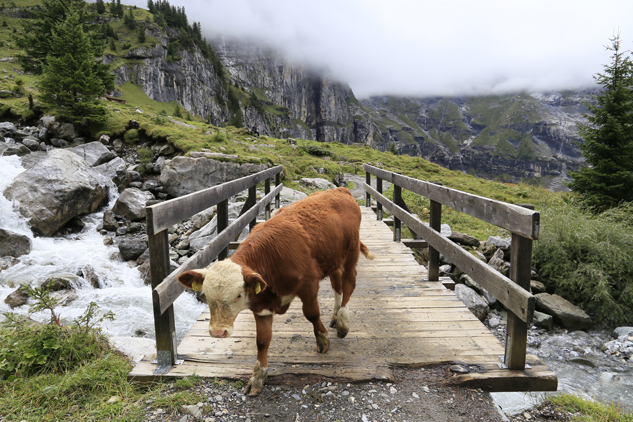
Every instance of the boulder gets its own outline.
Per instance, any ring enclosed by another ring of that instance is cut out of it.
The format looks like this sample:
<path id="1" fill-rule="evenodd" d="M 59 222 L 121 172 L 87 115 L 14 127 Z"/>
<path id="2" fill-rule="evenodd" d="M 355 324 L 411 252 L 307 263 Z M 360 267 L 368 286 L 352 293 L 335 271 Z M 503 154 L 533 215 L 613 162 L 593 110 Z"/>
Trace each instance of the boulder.
<path id="1" fill-rule="evenodd" d="M 546 292 L 546 287 L 543 283 L 536 280 L 530 280 L 530 287 L 532 294 L 535 294 L 542 293 Z"/>
<path id="2" fill-rule="evenodd" d="M 121 193 L 112 210 L 115 214 L 122 215 L 133 221 L 138 221 L 144 219 L 146 215 L 145 207 L 147 202 L 155 199 L 154 195 L 149 192 L 134 188 L 127 188 Z"/>
<path id="3" fill-rule="evenodd" d="M 0 131 L 4 132 L 6 134 L 4 135 L 15 132 L 17 129 L 14 123 L 10 122 L 0 122 Z"/>
<path id="4" fill-rule="evenodd" d="M 147 244 L 144 240 L 129 238 L 125 238 L 120 241 L 118 246 L 122 257 L 126 261 L 136 260 L 138 258 L 144 253 L 147 248 Z"/>
<path id="5" fill-rule="evenodd" d="M 577 329 L 587 329 L 591 327 L 593 323 L 588 315 L 584 311 L 565 299 L 557 295 L 553 295 L 546 293 L 541 293 L 536 295 L 536 310 L 551 315 L 556 323 L 564 327 L 572 330 Z"/>
<path id="6" fill-rule="evenodd" d="M 217 214 L 203 227 L 199 230 L 191 234 L 189 238 L 190 248 L 197 250 L 201 249 L 217 235 Z M 233 203 L 228 206 L 229 224 L 238 217 L 241 210 L 244 204 L 242 203 Z M 248 227 L 244 229 L 248 231 Z"/>
<path id="7" fill-rule="evenodd" d="M 483 299 L 472 289 L 463 284 L 456 284 L 455 289 L 455 294 L 468 308 L 480 321 L 484 321 L 489 313 L 489 307 L 485 300 Z"/>
<path id="8" fill-rule="evenodd" d="M 103 164 L 94 167 L 94 169 L 114 182 L 118 186 L 120 185 L 127 186 L 129 180 L 126 163 L 121 157 L 117 157 Z"/>
<path id="9" fill-rule="evenodd" d="M 50 276 L 42 283 L 42 287 L 54 292 L 62 290 L 66 290 L 71 289 L 73 285 L 77 285 L 79 281 L 79 276 L 69 273 L 61 273 L 57 274 L 54 274 Z"/>
<path id="10" fill-rule="evenodd" d="M 50 136 L 54 138 L 59 138 L 67 141 L 71 141 L 79 136 L 73 124 L 69 123 L 61 122 L 57 122 L 54 117 L 48 116 L 44 116 L 40 121 L 46 128 Z"/>
<path id="11" fill-rule="evenodd" d="M 217 206 L 213 206 L 209 208 L 198 213 L 191 217 L 191 221 L 194 229 L 199 230 L 211 221 L 216 212 Z"/>
<path id="12" fill-rule="evenodd" d="M 533 324 L 537 327 L 545 329 L 548 331 L 552 331 L 553 327 L 553 316 L 538 311 L 534 311 Z"/>
<path id="13" fill-rule="evenodd" d="M 119 224 L 118 223 L 114 217 L 114 213 L 110 210 L 106 210 L 104 213 L 103 218 L 103 228 L 108 231 L 115 231 L 119 228 Z"/>
<path id="14" fill-rule="evenodd" d="M 83 158 L 89 166 L 93 167 L 98 166 L 112 160 L 114 156 L 103 143 L 96 141 L 85 144 L 79 145 L 68 150 Z"/>
<path id="15" fill-rule="evenodd" d="M 490 236 L 487 242 L 497 247 L 505 250 L 506 249 L 510 249 L 511 245 L 511 239 L 507 238 L 508 239 L 503 239 L 497 236 Z"/>
<path id="16" fill-rule="evenodd" d="M 324 190 L 337 188 L 334 184 L 325 179 L 319 178 L 302 178 L 298 181 L 303 185 L 310 188 Z"/>
<path id="17" fill-rule="evenodd" d="M 10 144 L 5 146 L 7 147 L 2 151 L 2 155 L 7 156 L 16 155 L 20 157 L 29 154 L 31 151 L 28 147 L 22 144 Z"/>
<path id="18" fill-rule="evenodd" d="M 32 151 L 36 151 L 40 150 L 40 141 L 32 137 L 28 137 L 22 140 L 22 144 L 29 148 Z"/>
<path id="19" fill-rule="evenodd" d="M 30 253 L 32 249 L 32 242 L 29 237 L 6 229 L 0 229 L 0 257 L 9 256 L 16 258 Z"/>
<path id="20" fill-rule="evenodd" d="M 32 228 L 46 236 L 51 236 L 73 218 L 83 214 L 95 212 L 108 197 L 109 187 L 109 181 L 99 173 L 88 167 L 85 161 L 72 152 L 57 149 L 49 152 L 46 158 L 30 169 L 19 174 L 4 192 L 6 198 L 16 203 L 20 212 L 28 221 Z"/>
<path id="21" fill-rule="evenodd" d="M 17 307 L 21 306 L 27 303 L 29 296 L 24 290 L 19 287 L 5 298 L 4 302 L 13 309 Z"/>
<path id="22" fill-rule="evenodd" d="M 266 164 L 257 165 L 253 164 L 241 164 L 228 162 L 224 162 L 205 158 L 194 158 L 179 156 L 167 161 L 161 166 L 161 172 L 159 180 L 169 195 L 176 197 L 184 195 L 259 172 L 268 168 Z"/>
<path id="23" fill-rule="evenodd" d="M 480 245 L 480 241 L 476 238 L 467 234 L 462 233 L 453 231 L 448 238 L 454 242 L 458 243 L 462 245 L 471 246 L 478 248 Z"/>
<path id="24" fill-rule="evenodd" d="M 629 337 L 633 336 L 633 327 L 629 327 L 625 326 L 626 327 L 620 327 L 616 328 L 612 334 L 612 337 L 617 339 L 621 342 L 626 342 L 629 338 Z"/>

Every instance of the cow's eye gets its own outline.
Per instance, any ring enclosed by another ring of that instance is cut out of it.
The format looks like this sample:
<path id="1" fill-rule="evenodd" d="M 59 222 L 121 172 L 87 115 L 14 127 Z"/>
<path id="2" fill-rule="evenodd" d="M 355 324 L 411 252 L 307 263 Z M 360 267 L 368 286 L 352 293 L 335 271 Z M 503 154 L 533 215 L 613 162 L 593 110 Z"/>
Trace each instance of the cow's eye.
<path id="1" fill-rule="evenodd" d="M 241 300 L 242 295 L 240 293 L 236 298 L 235 302 L 236 300 L 237 302 L 240 298 Z"/>

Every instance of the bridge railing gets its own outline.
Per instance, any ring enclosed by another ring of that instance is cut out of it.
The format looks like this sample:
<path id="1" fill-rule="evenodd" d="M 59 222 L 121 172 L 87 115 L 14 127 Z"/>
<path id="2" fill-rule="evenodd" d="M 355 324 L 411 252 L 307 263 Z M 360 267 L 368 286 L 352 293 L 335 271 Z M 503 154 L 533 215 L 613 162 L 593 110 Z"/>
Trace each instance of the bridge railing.
<path id="1" fill-rule="evenodd" d="M 254 227 L 257 215 L 264 211 L 266 220 L 270 218 L 271 202 L 275 199 L 275 207 L 279 209 L 279 194 L 283 186 L 279 180 L 283 166 L 277 166 L 258 173 L 147 207 L 146 212 L 147 230 L 150 255 L 150 264 L 153 308 L 156 337 L 157 360 L 158 366 L 154 374 L 166 374 L 177 361 L 177 352 L 173 303 L 184 290 L 184 286 L 177 280 L 178 275 L 188 270 L 207 267 L 215 258 L 223 259 L 228 256 L 229 243 L 235 240 L 246 226 Z M 216 204 L 218 235 L 207 245 L 170 273 L 168 233 L 168 228 Z M 229 225 L 228 212 L 228 198 L 248 189 L 248 197 L 238 218 Z M 265 196 L 258 202 L 256 196 L 256 185 L 265 182 Z M 274 176 L 276 187 L 271 191 L 270 183 Z"/>
<path id="2" fill-rule="evenodd" d="M 371 207 L 371 196 L 377 201 L 377 218 L 381 220 L 383 207 L 394 216 L 394 241 L 400 241 L 402 221 L 406 224 L 410 230 L 427 241 L 429 246 L 429 264 L 428 273 L 429 281 L 437 281 L 439 277 L 439 253 L 443 254 L 447 259 L 472 278 L 503 304 L 508 311 L 506 346 L 504 363 L 510 369 L 525 369 L 528 325 L 533 321 L 535 298 L 529 293 L 531 276 L 532 242 L 538 239 L 540 218 L 539 212 L 517 205 L 510 204 L 452 189 L 436 184 L 415 179 L 365 164 L 366 177 L 366 205 Z M 496 271 L 448 239 L 440 235 L 442 204 L 512 232 L 511 264 L 509 278 Z M 410 213 L 400 194 L 403 188 L 430 199 L 430 214 L 428 227 Z M 393 201 L 382 195 L 382 180 L 394 184 Z M 371 188 L 371 174 L 377 177 L 376 189 Z"/>

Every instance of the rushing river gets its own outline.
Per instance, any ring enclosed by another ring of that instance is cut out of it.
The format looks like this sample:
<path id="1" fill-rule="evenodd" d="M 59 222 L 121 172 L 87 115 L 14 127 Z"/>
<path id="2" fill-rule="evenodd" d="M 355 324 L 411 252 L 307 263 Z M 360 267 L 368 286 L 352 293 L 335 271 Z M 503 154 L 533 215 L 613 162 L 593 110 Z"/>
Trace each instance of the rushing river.
<path id="1" fill-rule="evenodd" d="M 24 170 L 17 156 L 0 157 L 0 227 L 29 236 L 33 243 L 32 253 L 21 257 L 18 264 L 0 273 L 0 314 L 11 310 L 3 301 L 19 284 L 28 283 L 34 287 L 40 286 L 48 276 L 58 273 L 77 273 L 87 266 L 92 267 L 99 278 L 101 288 L 95 288 L 81 278 L 73 293 L 77 295 L 68 305 L 59 307 L 57 311 L 61 316 L 62 322 L 67 324 L 82 314 L 91 301 L 97 302 L 102 311 L 112 310 L 115 314 L 114 321 L 104 323 L 103 329 L 112 336 L 133 336 L 154 337 L 154 328 L 150 287 L 144 285 L 138 270 L 119 259 L 117 246 L 104 246 L 103 237 L 96 229 L 103 217 L 103 211 L 83 217 L 85 227 L 80 233 L 54 238 L 34 237 L 26 221 L 14 210 L 13 205 L 1 194 L 14 178 Z M 571 333 L 541 334 L 541 347 L 529 349 L 529 353 L 538 355 L 559 377 L 559 391 L 571 392 L 605 401 L 617 401 L 633 409 L 633 365 L 605 356 L 599 346 L 610 339 L 607 332 L 586 333 L 581 331 Z M 174 303 L 178 342 L 180 341 L 205 307 L 190 294 L 184 293 Z M 539 401 L 544 393 L 494 393 L 493 397 L 506 413 L 513 414 L 532 406 Z M 46 321 L 51 316 L 47 311 L 32 315 L 35 320 Z M 113 205 L 117 195 L 116 188 L 112 185 L 109 209 Z M 28 314 L 28 304 L 12 310 L 19 314 Z"/>
<path id="2" fill-rule="evenodd" d="M 34 244 L 30 254 L 21 257 L 18 264 L 0 273 L 0 314 L 11 310 L 3 300 L 20 285 L 27 282 L 33 287 L 39 287 L 51 274 L 66 273 L 76 274 L 89 265 L 93 268 L 102 288 L 95 288 L 81 278 L 73 293 L 77 296 L 66 306 L 60 306 L 57 311 L 65 325 L 82 314 L 90 302 L 95 301 L 103 311 L 112 310 L 115 315 L 114 321 L 103 323 L 104 331 L 113 336 L 133 336 L 154 337 L 154 327 L 150 287 L 144 284 L 137 269 L 118 258 L 118 247 L 104 245 L 104 238 L 96 229 L 103 217 L 103 211 L 86 216 L 82 220 L 86 225 L 80 233 L 59 237 L 34 237 L 28 225 L 7 199 L 1 194 L 14 178 L 24 170 L 17 156 L 0 157 L 0 227 L 29 236 Z M 178 342 L 180 341 L 205 307 L 190 294 L 184 293 L 174 303 Z M 50 317 L 49 311 L 33 314 L 32 318 L 43 321 Z M 112 184 L 109 208 L 113 205 L 117 195 L 116 187 Z M 28 304 L 13 310 L 16 314 L 28 314 Z"/>

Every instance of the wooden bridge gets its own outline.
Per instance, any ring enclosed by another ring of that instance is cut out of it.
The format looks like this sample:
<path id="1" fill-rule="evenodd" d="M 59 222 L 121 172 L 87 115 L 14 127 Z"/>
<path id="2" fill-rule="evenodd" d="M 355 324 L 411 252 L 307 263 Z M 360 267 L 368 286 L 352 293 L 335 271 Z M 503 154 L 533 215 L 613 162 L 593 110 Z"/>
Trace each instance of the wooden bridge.
<path id="1" fill-rule="evenodd" d="M 360 257 L 358 265 L 357 287 L 350 302 L 350 331 L 345 339 L 340 339 L 330 330 L 330 350 L 325 354 L 317 353 L 311 324 L 303 317 L 300 300 L 295 301 L 286 314 L 275 316 L 269 356 L 269 383 L 277 383 L 289 379 L 312 377 L 341 381 L 393 380 L 393 368 L 452 363 L 467 369 L 467 373 L 455 373 L 451 380 L 456 384 L 483 388 L 493 391 L 554 391 L 557 386 L 557 377 L 538 358 L 525 353 L 525 335 L 534 310 L 533 297 L 514 282 L 486 268 L 480 268 L 458 252 L 454 245 L 417 221 L 406 212 L 400 188 L 415 180 L 366 165 L 367 177 L 366 191 L 378 200 L 376 213 L 369 207 L 362 207 L 361 239 L 377 257 L 373 262 Z M 218 213 L 227 228 L 223 240 L 216 240 L 169 276 L 158 274 L 154 291 L 158 355 L 146 356 L 129 375 L 137 380 L 159 377 L 183 377 L 195 374 L 199 376 L 248 379 L 256 361 L 255 324 L 251 312 L 244 312 L 236 319 L 234 334 L 226 339 L 215 339 L 208 335 L 209 311 L 203 312 L 178 347 L 174 344 L 172 303 L 182 290 L 175 278 L 180 272 L 200 266 L 202 261 L 226 252 L 226 246 L 246 224 L 253 224 L 255 216 L 270 203 L 281 187 L 277 176 L 277 188 L 271 192 L 269 179 L 280 167 L 237 181 L 247 183 L 250 192 L 241 219 L 228 226 L 228 220 L 219 205 Z M 506 347 L 474 316 L 437 275 L 439 251 L 465 267 L 461 270 L 479 277 L 474 279 L 482 285 L 504 283 L 498 289 L 492 288 L 511 311 L 521 314 L 513 318 L 509 311 L 508 324 L 516 324 L 514 339 L 509 338 Z M 164 229 L 180 218 L 184 202 L 191 208 L 187 214 L 192 215 L 208 206 L 208 199 L 201 204 L 199 195 L 191 194 L 174 207 L 161 204 L 148 208 L 148 229 L 152 261 L 153 281 L 155 264 L 165 257 Z M 422 234 L 431 246 L 429 271 L 415 260 L 411 249 L 399 240 L 402 221 L 416 234 Z M 323 321 L 330 321 L 334 300 L 328 280 L 322 282 L 319 299 Z M 207 197 L 221 198 L 223 202 L 244 184 L 231 188 L 227 184 L 207 190 Z M 519 218 L 511 212 L 513 224 L 521 228 L 530 217 L 534 222 L 534 212 L 505 204 L 518 213 Z M 395 187 L 393 203 L 380 194 L 382 179 L 389 180 Z M 441 203 L 432 199 L 431 227 L 439 227 Z M 256 203 L 254 186 L 266 178 L 266 197 Z M 383 206 L 394 214 L 394 232 L 381 220 Z M 454 201 L 458 191 L 445 188 L 436 192 L 432 186 L 429 196 L 436 199 L 437 192 L 449 193 Z M 488 211 L 498 219 L 498 202 L 482 198 L 488 202 Z M 525 260 L 516 255 L 512 266 L 519 271 Z M 372 189 L 369 182 L 370 172 L 380 176 Z M 520 251 L 517 240 L 513 245 L 513 256 Z M 518 369 L 508 369 L 513 360 Z M 168 219 L 164 210 L 172 210 Z"/>

